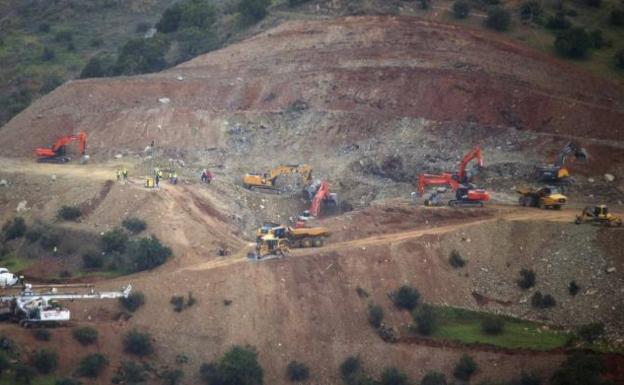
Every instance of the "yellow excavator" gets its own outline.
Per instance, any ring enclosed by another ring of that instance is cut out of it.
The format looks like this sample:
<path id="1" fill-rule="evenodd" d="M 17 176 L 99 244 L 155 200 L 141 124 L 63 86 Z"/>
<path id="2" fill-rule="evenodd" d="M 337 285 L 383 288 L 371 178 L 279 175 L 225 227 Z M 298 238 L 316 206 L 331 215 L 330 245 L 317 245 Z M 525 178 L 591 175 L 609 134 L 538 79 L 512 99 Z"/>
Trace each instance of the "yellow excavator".
<path id="1" fill-rule="evenodd" d="M 324 227 L 305 227 L 293 228 L 286 226 L 273 223 L 266 223 L 256 231 L 256 250 L 254 255 L 254 259 L 261 259 L 271 255 L 282 256 L 288 253 L 291 247 L 292 248 L 322 247 L 326 238 L 330 236 L 329 230 Z"/>
<path id="2" fill-rule="evenodd" d="M 280 177 L 290 175 L 297 174 L 301 176 L 303 186 L 309 185 L 312 181 L 312 166 L 305 164 L 299 165 L 281 165 L 267 172 L 260 174 L 252 173 L 246 174 L 243 178 L 243 186 L 252 190 L 262 190 L 270 192 L 281 192 L 286 187 L 280 183 Z"/>
<path id="3" fill-rule="evenodd" d="M 580 224 L 588 222 L 606 225 L 607 226 L 615 226 L 620 227 L 623 223 L 622 218 L 609 213 L 608 207 L 605 205 L 598 205 L 596 206 L 589 206 L 584 209 L 581 214 L 576 216 L 575 223 Z"/>

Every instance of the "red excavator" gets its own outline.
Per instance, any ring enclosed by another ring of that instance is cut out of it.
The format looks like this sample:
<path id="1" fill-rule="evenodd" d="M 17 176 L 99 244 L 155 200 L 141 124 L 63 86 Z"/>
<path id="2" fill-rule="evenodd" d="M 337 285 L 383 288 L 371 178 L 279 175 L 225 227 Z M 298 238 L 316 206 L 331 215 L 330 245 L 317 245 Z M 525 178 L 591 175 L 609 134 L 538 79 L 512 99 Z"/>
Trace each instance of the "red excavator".
<path id="1" fill-rule="evenodd" d="M 295 228 L 305 227 L 305 222 L 310 219 L 319 217 L 321 210 L 321 206 L 326 207 L 333 211 L 337 206 L 337 193 L 331 193 L 329 183 L 325 181 L 313 183 L 307 190 L 307 193 L 311 195 L 312 191 L 316 191 L 313 196 L 310 210 L 306 210 L 298 219 Z"/>
<path id="2" fill-rule="evenodd" d="M 86 135 L 83 131 L 74 135 L 68 135 L 60 137 L 51 147 L 42 147 L 36 148 L 37 161 L 44 163 L 66 163 L 72 159 L 66 155 L 66 145 L 77 140 L 79 143 L 79 149 L 83 160 L 86 159 Z"/>
<path id="3" fill-rule="evenodd" d="M 461 162 L 457 173 L 443 173 L 439 175 L 423 174 L 419 175 L 418 187 L 418 191 L 420 195 L 424 194 L 426 186 L 431 185 L 442 185 L 450 187 L 455 192 L 456 196 L 455 200 L 451 200 L 447 203 L 453 207 L 483 207 L 485 201 L 489 201 L 490 197 L 488 192 L 482 189 L 476 189 L 470 183 L 472 177 L 471 173 L 466 170 L 467 165 L 474 159 L 478 159 L 478 168 L 483 168 L 483 158 L 479 147 L 475 147 L 467 154 L 463 158 Z M 432 197 L 426 200 L 425 203 L 437 201 L 437 197 Z"/>

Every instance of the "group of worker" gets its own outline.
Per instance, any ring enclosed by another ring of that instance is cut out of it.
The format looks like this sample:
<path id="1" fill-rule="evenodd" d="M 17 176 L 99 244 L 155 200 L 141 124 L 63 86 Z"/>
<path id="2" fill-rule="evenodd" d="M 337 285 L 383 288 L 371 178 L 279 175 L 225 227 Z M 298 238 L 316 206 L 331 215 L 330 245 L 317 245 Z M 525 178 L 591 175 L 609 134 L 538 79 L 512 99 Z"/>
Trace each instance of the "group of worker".
<path id="1" fill-rule="evenodd" d="M 164 173 L 159 167 L 155 167 L 153 171 L 153 185 L 149 180 L 146 183 L 146 187 L 159 187 L 160 180 L 163 178 Z M 211 171 L 204 168 L 201 173 L 200 178 L 201 182 L 204 183 L 210 184 L 214 177 Z M 124 167 L 117 169 L 116 174 L 118 181 L 127 181 L 128 175 L 128 169 Z M 178 174 L 173 170 L 167 173 L 167 176 L 171 184 L 176 185 L 178 182 Z"/>
<path id="2" fill-rule="evenodd" d="M 116 176 L 117 174 L 117 180 L 121 182 L 122 178 L 125 183 L 127 180 L 128 175 L 128 171 L 126 167 L 122 167 L 124 168 L 117 169 Z"/>

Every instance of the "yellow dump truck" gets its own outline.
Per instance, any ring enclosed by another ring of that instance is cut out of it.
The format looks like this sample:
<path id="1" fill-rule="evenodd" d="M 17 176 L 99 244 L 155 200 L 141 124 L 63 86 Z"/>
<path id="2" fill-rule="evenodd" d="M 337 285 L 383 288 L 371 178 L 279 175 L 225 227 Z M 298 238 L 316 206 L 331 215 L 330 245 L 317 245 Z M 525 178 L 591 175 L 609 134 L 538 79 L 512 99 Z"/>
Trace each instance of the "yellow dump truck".
<path id="1" fill-rule="evenodd" d="M 567 197 L 562 194 L 554 187 L 546 187 L 535 189 L 528 187 L 521 187 L 515 191 L 520 194 L 519 203 L 522 206 L 545 208 L 561 209 L 561 207 L 567 203 Z"/>
<path id="2" fill-rule="evenodd" d="M 272 223 L 266 223 L 256 231 L 256 248 L 255 259 L 260 259 L 270 255 L 284 255 L 292 248 L 320 247 L 323 246 L 325 239 L 330 236 L 329 229 L 322 227 L 309 227 L 293 228 Z"/>

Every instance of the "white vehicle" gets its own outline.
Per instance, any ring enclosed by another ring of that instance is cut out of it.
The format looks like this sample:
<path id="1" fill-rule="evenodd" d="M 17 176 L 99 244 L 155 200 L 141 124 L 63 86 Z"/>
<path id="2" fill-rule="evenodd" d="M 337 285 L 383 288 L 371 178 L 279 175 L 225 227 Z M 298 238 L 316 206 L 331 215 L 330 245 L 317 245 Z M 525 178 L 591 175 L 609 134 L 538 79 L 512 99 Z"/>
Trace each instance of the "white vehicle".
<path id="1" fill-rule="evenodd" d="M 19 277 L 14 274 L 13 274 L 6 268 L 0 268 L 0 288 L 4 288 L 16 285 L 19 281 Z"/>

